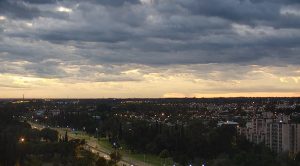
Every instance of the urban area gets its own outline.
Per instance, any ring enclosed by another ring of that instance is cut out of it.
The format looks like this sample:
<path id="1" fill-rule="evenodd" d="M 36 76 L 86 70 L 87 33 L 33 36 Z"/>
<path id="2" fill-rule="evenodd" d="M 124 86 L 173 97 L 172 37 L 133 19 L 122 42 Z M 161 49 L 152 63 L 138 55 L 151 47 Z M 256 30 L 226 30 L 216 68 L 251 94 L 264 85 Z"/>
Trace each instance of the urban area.
<path id="1" fill-rule="evenodd" d="M 226 166 L 230 165 L 237 166 L 288 166 L 300 166 L 300 98 L 198 98 L 132 99 L 26 99 L 1 99 L 0 104 L 0 166 L 16 165 L 27 166 L 59 166 L 64 165 L 107 166 L 111 165 L 130 166 L 149 166 L 153 165 L 176 166 Z"/>

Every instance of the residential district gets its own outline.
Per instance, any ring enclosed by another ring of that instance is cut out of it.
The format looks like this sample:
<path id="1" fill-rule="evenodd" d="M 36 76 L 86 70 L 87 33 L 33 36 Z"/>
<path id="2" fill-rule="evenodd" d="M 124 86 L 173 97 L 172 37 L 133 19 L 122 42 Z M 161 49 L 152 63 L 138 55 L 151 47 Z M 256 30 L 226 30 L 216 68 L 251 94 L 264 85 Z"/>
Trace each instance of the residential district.
<path id="1" fill-rule="evenodd" d="M 54 139 L 50 139 L 42 134 L 37 138 L 23 132 L 17 134 L 16 138 L 20 144 L 27 141 L 30 151 L 24 155 L 24 161 L 30 163 L 34 158 L 42 163 L 64 165 L 72 165 L 78 156 L 83 156 L 88 152 L 108 161 L 104 165 L 161 165 L 217 165 L 221 161 L 230 165 L 285 165 L 300 165 L 300 98 L 205 98 L 157 99 L 26 99 L 0 99 L 0 111 L 10 118 L 15 121 L 30 125 L 33 130 L 38 130 L 45 134 L 44 130 L 56 131 L 57 135 Z M 55 160 L 55 156 L 60 153 L 59 149 L 52 151 L 48 161 L 44 161 L 41 154 L 36 156 L 31 146 L 35 147 L 37 141 L 63 142 L 67 140 L 79 140 L 84 141 L 77 145 L 87 152 L 75 156 L 71 159 L 62 155 L 59 160 Z M 7 130 L 2 127 L 2 136 Z M 16 158 L 16 162 L 23 161 Z M 2 146 L 0 150 L 5 151 Z M 29 143 L 35 140 L 34 144 Z"/>

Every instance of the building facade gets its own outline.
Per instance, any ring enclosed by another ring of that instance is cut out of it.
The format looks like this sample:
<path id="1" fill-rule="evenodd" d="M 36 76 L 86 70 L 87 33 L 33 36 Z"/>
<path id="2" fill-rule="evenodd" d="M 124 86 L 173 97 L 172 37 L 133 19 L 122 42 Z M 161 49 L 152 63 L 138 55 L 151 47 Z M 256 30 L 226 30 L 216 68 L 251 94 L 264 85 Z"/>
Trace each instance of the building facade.
<path id="1" fill-rule="evenodd" d="M 287 152 L 291 154 L 297 154 L 300 150 L 300 124 L 292 123 L 291 124 L 290 117 L 285 115 L 279 114 L 279 115 L 268 112 L 262 113 L 264 114 L 257 115 L 250 120 L 252 121 L 247 122 L 246 127 L 238 127 L 239 134 L 244 135 L 249 141 L 257 144 L 262 143 L 269 147 L 273 151 L 278 153 Z"/>

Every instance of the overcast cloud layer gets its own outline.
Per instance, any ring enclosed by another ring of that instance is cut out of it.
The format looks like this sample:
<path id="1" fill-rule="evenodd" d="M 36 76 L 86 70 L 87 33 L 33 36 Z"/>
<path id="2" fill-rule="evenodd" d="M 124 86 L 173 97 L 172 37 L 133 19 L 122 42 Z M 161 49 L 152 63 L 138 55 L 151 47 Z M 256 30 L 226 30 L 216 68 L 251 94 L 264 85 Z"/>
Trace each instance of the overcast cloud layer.
<path id="1" fill-rule="evenodd" d="M 292 96 L 299 95 L 300 89 L 300 2 L 296 0 L 168 0 L 35 0 L 0 0 L 0 88 L 4 93 L 1 97 L 14 97 L 26 92 L 33 97 L 66 97 L 66 94 L 78 89 L 77 93 L 70 93 L 76 97 L 136 97 L 209 96 L 233 96 L 246 94 L 272 96 L 288 95 Z M 61 93 L 46 95 L 41 93 L 51 93 L 44 89 L 52 90 L 60 89 Z"/>

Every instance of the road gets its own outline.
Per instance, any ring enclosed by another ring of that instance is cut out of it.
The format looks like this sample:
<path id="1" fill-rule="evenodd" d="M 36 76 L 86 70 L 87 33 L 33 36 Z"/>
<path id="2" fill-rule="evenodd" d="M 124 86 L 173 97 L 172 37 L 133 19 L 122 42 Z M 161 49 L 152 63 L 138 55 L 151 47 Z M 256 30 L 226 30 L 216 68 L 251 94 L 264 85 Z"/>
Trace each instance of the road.
<path id="1" fill-rule="evenodd" d="M 68 138 L 73 139 L 85 139 L 86 143 L 84 147 L 85 149 L 90 151 L 93 153 L 97 154 L 101 157 L 103 157 L 107 159 L 110 159 L 109 155 L 111 152 L 106 149 L 102 147 L 98 144 L 98 140 L 96 138 L 87 136 L 85 134 L 84 138 L 83 135 L 79 134 L 77 134 L 70 129 L 68 128 L 54 128 L 50 127 L 51 129 L 56 130 L 59 134 L 63 136 L 67 130 L 68 132 Z M 117 164 L 120 166 L 151 166 L 150 164 L 135 160 L 131 158 L 123 156 L 121 161 Z M 40 130 L 44 128 L 44 126 L 40 125 L 35 123 L 29 122 L 31 124 L 32 128 L 36 128 L 36 129 Z"/>

